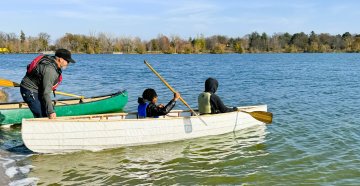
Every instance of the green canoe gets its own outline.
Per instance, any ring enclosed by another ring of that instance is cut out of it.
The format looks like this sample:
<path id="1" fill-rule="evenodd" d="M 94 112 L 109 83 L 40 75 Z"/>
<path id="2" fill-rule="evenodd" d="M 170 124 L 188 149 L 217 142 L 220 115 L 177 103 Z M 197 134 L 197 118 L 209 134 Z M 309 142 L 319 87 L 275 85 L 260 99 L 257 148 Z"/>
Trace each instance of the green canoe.
<path id="1" fill-rule="evenodd" d="M 81 101 L 77 99 L 54 100 L 55 110 L 57 116 L 72 116 L 81 115 L 96 114 L 116 112 L 122 111 L 128 100 L 128 95 L 127 91 L 121 91 L 116 93 L 112 94 L 94 97 L 86 98 Z M 33 118 L 33 114 L 24 102 L 14 102 L 10 103 L 0 103 L 0 125 L 20 124 L 23 118 Z"/>

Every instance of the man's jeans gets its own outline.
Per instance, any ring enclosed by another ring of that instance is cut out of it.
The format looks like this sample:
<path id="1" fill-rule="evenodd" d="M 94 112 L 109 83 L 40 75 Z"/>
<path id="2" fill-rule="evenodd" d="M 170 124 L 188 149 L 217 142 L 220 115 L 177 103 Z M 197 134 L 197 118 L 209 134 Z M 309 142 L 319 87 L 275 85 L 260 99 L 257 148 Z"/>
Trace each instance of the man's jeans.
<path id="1" fill-rule="evenodd" d="M 29 90 L 23 87 L 20 87 L 20 89 L 21 95 L 23 99 L 28 105 L 35 118 L 47 117 L 47 113 L 43 103 L 42 105 L 43 100 L 42 95 L 32 92 Z"/>

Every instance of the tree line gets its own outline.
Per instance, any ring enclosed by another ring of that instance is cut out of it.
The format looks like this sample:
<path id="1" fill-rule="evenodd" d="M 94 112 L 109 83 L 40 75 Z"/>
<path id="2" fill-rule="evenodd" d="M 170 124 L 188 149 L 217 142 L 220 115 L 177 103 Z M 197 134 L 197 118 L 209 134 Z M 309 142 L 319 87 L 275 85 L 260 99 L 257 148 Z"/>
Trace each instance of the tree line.
<path id="1" fill-rule="evenodd" d="M 204 37 L 204 35 L 199 35 L 193 38 L 185 39 L 175 35 L 167 36 L 160 34 L 156 37 L 147 41 L 143 40 L 138 37 L 115 37 L 110 34 L 102 33 L 97 34 L 91 33 L 87 35 L 66 33 L 66 34 L 51 44 L 51 36 L 43 31 L 36 36 L 26 36 L 22 30 L 19 35 L 12 33 L 5 33 L 0 31 L 0 47 L 9 53 L 37 53 L 45 51 L 53 51 L 59 48 L 65 48 L 70 50 L 74 53 L 98 54 L 109 53 L 143 54 L 147 53 L 184 54 L 215 53 L 213 54 L 230 53 L 317 53 L 340 52 L 360 52 L 360 35 L 347 32 L 341 35 L 333 35 L 326 33 L 317 34 L 313 31 L 308 34 L 302 32 L 293 34 L 287 33 L 277 33 L 270 35 L 263 33 L 253 32 L 242 37 L 229 37 L 222 35 L 216 35 L 208 37 Z"/>

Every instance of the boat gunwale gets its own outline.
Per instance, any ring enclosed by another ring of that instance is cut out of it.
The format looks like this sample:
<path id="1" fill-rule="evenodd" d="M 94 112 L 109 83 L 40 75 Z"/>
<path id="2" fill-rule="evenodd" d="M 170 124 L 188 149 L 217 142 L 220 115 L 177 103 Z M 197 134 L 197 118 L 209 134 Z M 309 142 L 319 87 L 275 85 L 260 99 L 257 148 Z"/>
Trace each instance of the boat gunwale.
<path id="1" fill-rule="evenodd" d="M 229 112 L 225 113 L 211 114 L 206 114 L 197 116 L 193 115 L 189 116 L 173 116 L 165 115 L 164 117 L 154 118 L 149 117 L 145 118 L 127 118 L 129 119 L 123 118 L 129 115 L 135 115 L 138 113 L 136 112 L 131 112 L 127 113 L 123 112 L 119 113 L 98 114 L 92 115 L 70 116 L 57 117 L 56 119 L 40 118 L 32 118 L 24 119 L 22 120 L 30 121 L 51 122 L 108 122 L 129 121 L 143 121 L 166 120 L 183 119 L 185 118 L 210 117 L 228 115 L 233 113 L 236 112 L 244 114 L 247 114 L 243 112 L 242 112 L 253 108 L 266 107 L 268 106 L 266 105 L 257 105 L 255 106 L 250 106 L 238 107 L 238 111 Z M 173 111 L 169 113 L 173 113 L 192 112 L 189 110 L 173 110 Z M 115 117 L 118 116 L 122 118 L 114 119 L 107 119 L 111 117 Z"/>

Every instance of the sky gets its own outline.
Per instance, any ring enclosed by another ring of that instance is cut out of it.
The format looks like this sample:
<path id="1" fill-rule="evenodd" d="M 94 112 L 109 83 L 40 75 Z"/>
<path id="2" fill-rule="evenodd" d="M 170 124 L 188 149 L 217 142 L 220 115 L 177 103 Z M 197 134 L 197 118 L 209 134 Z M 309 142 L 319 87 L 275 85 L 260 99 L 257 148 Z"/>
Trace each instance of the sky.
<path id="1" fill-rule="evenodd" d="M 28 36 L 36 36 L 41 32 L 48 33 L 54 41 L 67 33 L 89 35 L 103 33 L 115 37 L 140 37 L 143 41 L 155 38 L 160 34 L 168 36 L 178 36 L 182 38 L 196 37 L 202 34 L 206 37 L 214 35 L 224 35 L 230 37 L 242 37 L 253 32 L 272 34 L 289 32 L 291 34 L 302 32 L 309 34 L 312 30 L 316 33 L 328 33 L 334 35 L 349 32 L 353 34 L 360 33 L 360 24 L 356 21 L 360 21 L 360 1 L 351 0 L 230 0 L 109 0 L 3 0 L 0 4 L 0 32 L 20 34 L 21 30 Z"/>

